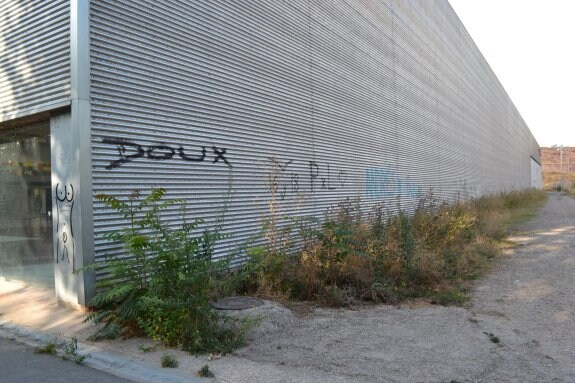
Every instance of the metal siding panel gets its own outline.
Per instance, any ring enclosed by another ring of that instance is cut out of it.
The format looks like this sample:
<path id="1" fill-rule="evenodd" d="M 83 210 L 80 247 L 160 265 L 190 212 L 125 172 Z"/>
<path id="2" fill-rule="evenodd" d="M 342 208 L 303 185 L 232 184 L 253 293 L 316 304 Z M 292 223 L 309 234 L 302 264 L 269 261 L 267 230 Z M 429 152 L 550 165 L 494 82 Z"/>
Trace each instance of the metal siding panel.
<path id="1" fill-rule="evenodd" d="M 0 2 L 0 64 L 0 104 L 2 108 L 0 115 L 0 122 L 16 117 L 20 117 L 53 107 L 69 103 L 70 95 L 70 12 L 68 0 L 46 1 L 39 0 L 19 1 L 9 1 Z"/>
<path id="2" fill-rule="evenodd" d="M 361 197 L 367 203 L 384 201 L 391 207 L 413 208 L 421 194 L 431 189 L 442 199 L 448 201 L 514 188 L 530 186 L 530 133 L 485 60 L 446 1 L 293 1 L 175 2 L 98 0 L 91 3 L 92 136 L 94 191 L 128 195 L 132 189 L 166 186 L 170 196 L 186 199 L 193 214 L 213 224 L 223 205 L 230 176 L 232 197 L 226 212 L 226 229 L 234 235 L 219 250 L 223 251 L 247 240 L 259 227 L 271 195 L 265 178 L 273 168 L 281 208 L 279 214 L 322 216 L 327 208 L 347 198 Z M 122 223 L 95 201 L 96 260 L 120 249 L 104 240 L 103 234 Z M 217 155 L 225 148 L 231 169 Z M 198 161 L 185 161 L 185 156 L 192 156 Z M 170 160 L 157 160 L 162 154 Z"/>

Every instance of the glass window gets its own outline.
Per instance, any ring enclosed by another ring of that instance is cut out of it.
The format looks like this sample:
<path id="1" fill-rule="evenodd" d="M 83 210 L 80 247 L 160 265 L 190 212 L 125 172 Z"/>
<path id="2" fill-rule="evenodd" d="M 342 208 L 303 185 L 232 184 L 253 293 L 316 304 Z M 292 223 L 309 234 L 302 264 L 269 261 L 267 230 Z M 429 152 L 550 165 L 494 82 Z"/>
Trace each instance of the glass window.
<path id="1" fill-rule="evenodd" d="M 0 278 L 23 281 L 28 283 L 54 288 L 52 216 L 50 135 L 49 124 L 45 123 L 17 130 L 0 132 Z"/>

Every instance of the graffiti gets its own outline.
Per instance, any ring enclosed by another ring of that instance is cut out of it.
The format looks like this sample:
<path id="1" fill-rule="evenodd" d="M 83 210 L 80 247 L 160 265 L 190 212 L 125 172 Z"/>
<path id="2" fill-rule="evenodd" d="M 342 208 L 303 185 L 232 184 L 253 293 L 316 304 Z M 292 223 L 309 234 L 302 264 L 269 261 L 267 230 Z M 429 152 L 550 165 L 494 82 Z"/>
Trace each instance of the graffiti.
<path id="1" fill-rule="evenodd" d="M 55 189 L 56 206 L 57 218 L 56 216 L 57 223 L 56 227 L 57 235 L 56 263 L 60 263 L 62 260 L 72 264 L 72 269 L 75 270 L 74 258 L 75 254 L 75 247 L 72 223 L 72 214 L 74 203 L 74 189 L 72 184 L 62 185 L 58 183 Z"/>
<path id="2" fill-rule="evenodd" d="M 219 161 L 221 159 L 229 166 L 231 167 L 231 165 L 224 156 L 224 153 L 225 155 L 227 149 L 223 148 L 218 148 L 214 146 L 212 148 L 213 152 L 216 156 L 213 161 L 213 163 L 215 163 Z"/>
<path id="3" fill-rule="evenodd" d="M 328 171 L 322 175 L 320 171 L 320 166 L 314 161 L 309 161 L 310 177 L 310 186 L 313 193 L 316 189 L 316 186 L 319 180 L 320 184 L 320 190 L 335 190 L 339 187 L 343 187 L 345 184 L 347 176 L 346 172 L 342 170 L 339 170 L 335 179 L 329 164 L 326 165 Z"/>
<path id="4" fill-rule="evenodd" d="M 417 198 L 421 195 L 422 191 L 421 187 L 413 183 L 409 176 L 403 177 L 394 170 L 383 168 L 367 168 L 365 175 L 365 193 L 368 198 L 379 198 L 393 196 L 400 196 Z"/>
<path id="5" fill-rule="evenodd" d="M 293 163 L 293 160 L 289 160 L 284 163 L 286 164 L 283 164 L 274 158 L 271 158 L 272 163 L 279 168 L 282 172 L 286 171 L 287 167 L 292 163 Z"/>
<path id="6" fill-rule="evenodd" d="M 291 186 L 292 192 L 297 192 L 299 189 L 299 182 L 298 178 L 299 176 L 295 173 L 290 173 L 288 176 L 287 170 L 288 166 L 293 162 L 293 160 L 289 160 L 283 163 L 274 158 L 269 158 L 272 164 L 272 168 L 269 177 L 268 188 L 271 193 L 274 194 L 279 192 L 280 197 L 283 201 Z M 285 181 L 287 177 L 290 177 L 290 181 L 289 183 Z M 294 179 L 296 180 L 294 185 Z"/>
<path id="7" fill-rule="evenodd" d="M 294 173 L 295 174 L 291 174 L 290 179 L 291 188 L 292 192 L 297 193 L 299 190 L 299 175 Z"/>
<path id="8" fill-rule="evenodd" d="M 308 171 L 306 175 L 309 186 L 309 192 L 314 193 L 321 191 L 330 191 L 345 187 L 347 180 L 347 173 L 343 170 L 338 170 L 334 172 L 332 164 L 321 164 L 315 161 L 307 161 L 307 165 Z M 292 164 L 296 165 L 293 159 L 281 162 L 274 158 L 270 158 L 273 168 L 271 180 L 269 187 L 270 191 L 277 192 L 282 200 L 290 193 L 299 193 L 303 186 L 300 180 L 300 175 Z"/>
<path id="9" fill-rule="evenodd" d="M 150 146 L 146 152 L 148 158 L 154 160 L 167 160 L 172 158 L 175 152 L 176 151 L 172 148 L 168 146 L 162 145 L 159 145 L 155 146 Z M 156 154 L 155 152 L 159 152 L 161 154 Z M 162 154 L 162 151 L 166 151 L 164 152 Z"/>
<path id="10" fill-rule="evenodd" d="M 177 154 L 183 161 L 201 162 L 205 160 L 207 156 L 207 150 L 205 146 L 201 147 L 200 154 L 195 156 L 187 154 L 183 147 L 174 148 L 168 145 L 162 144 L 147 146 L 147 147 L 125 139 L 113 138 L 103 138 L 101 143 L 113 145 L 116 145 L 118 150 L 119 158 L 111 162 L 105 168 L 110 170 L 121 166 L 136 159 L 146 157 L 151 160 L 157 160 L 162 161 L 171 159 Z M 232 166 L 225 156 L 227 149 L 214 146 L 211 147 L 214 157 L 212 163 L 214 164 L 221 161 L 230 167 Z"/>

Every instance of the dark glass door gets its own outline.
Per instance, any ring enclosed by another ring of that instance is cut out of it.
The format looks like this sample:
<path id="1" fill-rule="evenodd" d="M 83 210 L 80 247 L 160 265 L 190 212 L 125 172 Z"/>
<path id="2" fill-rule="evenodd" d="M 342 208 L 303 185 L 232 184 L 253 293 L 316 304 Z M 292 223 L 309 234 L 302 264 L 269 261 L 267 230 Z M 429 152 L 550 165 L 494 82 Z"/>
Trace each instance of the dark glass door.
<path id="1" fill-rule="evenodd" d="M 11 131 L 0 131 L 0 277 L 9 280 L 17 280 L 32 284 L 54 288 L 52 213 L 50 135 L 49 124 L 45 123 Z"/>

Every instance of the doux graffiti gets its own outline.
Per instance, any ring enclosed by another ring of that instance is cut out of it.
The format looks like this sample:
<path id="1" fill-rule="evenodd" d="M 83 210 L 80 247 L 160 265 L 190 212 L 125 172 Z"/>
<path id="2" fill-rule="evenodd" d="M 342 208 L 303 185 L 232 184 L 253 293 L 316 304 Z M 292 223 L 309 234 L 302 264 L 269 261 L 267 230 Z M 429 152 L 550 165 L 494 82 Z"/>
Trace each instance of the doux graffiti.
<path id="1" fill-rule="evenodd" d="M 102 139 L 102 143 L 112 145 L 116 145 L 119 156 L 117 160 L 112 161 L 105 168 L 109 170 L 120 167 L 124 164 L 140 158 L 146 157 L 152 160 L 168 160 L 173 158 L 177 154 L 183 161 L 202 162 L 208 157 L 206 146 L 202 146 L 199 154 L 193 155 L 188 154 L 182 145 L 176 148 L 162 143 L 147 146 L 136 143 L 126 139 L 106 137 Z M 227 149 L 215 146 L 212 146 L 210 156 L 213 164 L 220 162 L 220 161 L 231 167 L 231 165 L 225 156 Z"/>
<path id="2" fill-rule="evenodd" d="M 384 197 L 397 196 L 417 198 L 422 194 L 422 188 L 412 182 L 409 176 L 403 177 L 394 170 L 385 168 L 367 168 L 365 174 L 365 193 L 368 198 L 380 198 Z"/>
<path id="3" fill-rule="evenodd" d="M 313 161 L 307 161 L 298 164 L 293 160 L 282 161 L 272 158 L 273 174 L 269 187 L 271 191 L 278 192 L 282 200 L 289 193 L 297 193 L 305 189 L 313 193 L 321 191 L 330 191 L 343 188 L 347 181 L 347 174 L 345 170 L 336 168 L 332 165 Z M 194 154 L 190 154 L 183 146 L 174 147 L 163 143 L 151 145 L 145 145 L 121 138 L 106 137 L 102 139 L 102 143 L 116 146 L 118 157 L 107 165 L 106 169 L 111 170 L 140 158 L 145 158 L 156 161 L 169 160 L 175 157 L 185 161 L 200 162 L 211 160 L 211 164 L 222 163 L 232 167 L 226 156 L 227 148 L 212 146 L 210 151 L 204 146 Z"/>

